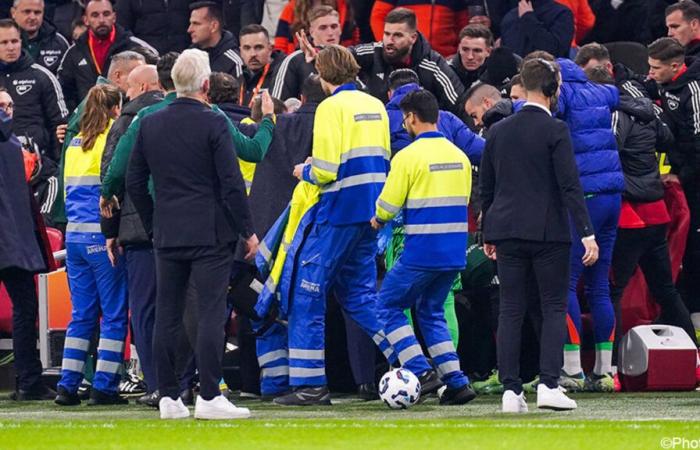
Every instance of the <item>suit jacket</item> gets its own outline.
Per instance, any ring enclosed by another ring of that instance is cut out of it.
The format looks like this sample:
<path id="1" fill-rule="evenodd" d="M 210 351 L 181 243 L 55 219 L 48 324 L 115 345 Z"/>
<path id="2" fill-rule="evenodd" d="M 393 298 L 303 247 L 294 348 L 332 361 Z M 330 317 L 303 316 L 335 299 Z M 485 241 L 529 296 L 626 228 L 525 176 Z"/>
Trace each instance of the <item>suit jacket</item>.
<path id="1" fill-rule="evenodd" d="M 584 199 L 567 125 L 536 106 L 527 105 L 519 112 L 497 123 L 490 129 L 480 169 L 480 184 L 483 207 L 483 231 L 485 241 L 492 242 L 508 239 L 517 239 L 547 242 L 570 242 L 570 230 L 569 213 L 579 235 L 585 237 L 594 233 Z"/>
<path id="2" fill-rule="evenodd" d="M 234 242 L 239 234 L 246 238 L 254 233 L 245 188 L 225 116 L 214 111 L 202 102 L 186 98 L 178 98 L 165 108 L 142 119 L 127 171 L 126 187 L 147 231 L 151 229 L 155 248 L 203 246 L 211 246 Z M 156 200 L 155 205 L 148 191 L 148 178 L 152 175 Z"/>

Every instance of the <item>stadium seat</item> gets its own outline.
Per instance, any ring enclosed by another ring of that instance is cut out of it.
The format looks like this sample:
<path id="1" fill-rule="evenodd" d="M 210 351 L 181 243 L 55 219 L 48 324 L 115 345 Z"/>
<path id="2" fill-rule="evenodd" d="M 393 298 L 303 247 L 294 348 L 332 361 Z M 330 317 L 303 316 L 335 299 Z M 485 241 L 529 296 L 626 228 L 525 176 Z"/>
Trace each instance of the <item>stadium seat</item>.
<path id="1" fill-rule="evenodd" d="M 645 46 L 637 42 L 613 42 L 604 44 L 610 53 L 612 62 L 615 63 L 621 63 L 636 73 L 642 75 L 647 74 L 649 69 L 648 62 L 648 52 Z"/>

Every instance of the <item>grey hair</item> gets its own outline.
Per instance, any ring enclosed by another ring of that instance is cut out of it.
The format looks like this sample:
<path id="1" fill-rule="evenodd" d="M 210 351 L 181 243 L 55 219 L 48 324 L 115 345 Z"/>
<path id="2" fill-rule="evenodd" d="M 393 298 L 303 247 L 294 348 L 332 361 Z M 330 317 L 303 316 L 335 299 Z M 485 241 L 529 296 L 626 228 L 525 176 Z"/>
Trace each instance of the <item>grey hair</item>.
<path id="1" fill-rule="evenodd" d="M 171 72 L 172 78 L 178 95 L 189 95 L 201 92 L 203 86 L 206 80 L 208 80 L 211 74 L 208 53 L 197 49 L 188 49 L 183 51 L 176 61 Z"/>
<path id="2" fill-rule="evenodd" d="M 116 54 L 111 57 L 110 67 L 108 73 L 108 78 L 111 78 L 113 71 L 120 67 L 123 64 L 131 62 L 139 62 L 145 64 L 145 57 L 141 54 L 131 50 L 127 50 Z"/>
<path id="3" fill-rule="evenodd" d="M 13 7 L 16 8 L 17 8 L 19 4 L 22 0 L 14 0 L 13 3 Z M 45 5 L 45 1 L 44 0 L 40 0 L 40 1 L 43 7 Z"/>

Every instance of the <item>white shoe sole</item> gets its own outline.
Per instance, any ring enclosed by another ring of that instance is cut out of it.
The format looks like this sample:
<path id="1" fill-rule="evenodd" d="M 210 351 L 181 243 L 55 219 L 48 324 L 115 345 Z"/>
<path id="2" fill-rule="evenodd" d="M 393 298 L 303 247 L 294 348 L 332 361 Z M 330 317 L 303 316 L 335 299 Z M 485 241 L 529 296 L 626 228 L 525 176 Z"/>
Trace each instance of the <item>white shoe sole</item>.
<path id="1" fill-rule="evenodd" d="M 235 413 L 221 412 L 211 412 L 203 413 L 195 411 L 194 418 L 200 420 L 224 420 L 243 419 L 250 418 L 251 414 L 249 410 L 242 408 L 238 408 L 244 411 L 236 411 Z"/>
<path id="2" fill-rule="evenodd" d="M 175 414 L 165 414 L 161 413 L 160 418 L 164 420 L 172 420 L 185 419 L 190 417 L 190 412 L 188 409 L 185 413 L 185 411 L 180 411 Z"/>

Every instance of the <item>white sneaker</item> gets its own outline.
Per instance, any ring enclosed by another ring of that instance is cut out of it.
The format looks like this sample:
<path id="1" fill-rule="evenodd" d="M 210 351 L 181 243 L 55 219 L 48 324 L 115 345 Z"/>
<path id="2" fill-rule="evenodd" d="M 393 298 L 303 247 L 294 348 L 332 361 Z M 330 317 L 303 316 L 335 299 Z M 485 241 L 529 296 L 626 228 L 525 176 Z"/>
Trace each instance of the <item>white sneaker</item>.
<path id="1" fill-rule="evenodd" d="M 578 408 L 576 402 L 565 395 L 565 390 L 559 387 L 550 389 L 543 383 L 539 383 L 537 391 L 537 407 L 542 408 L 556 410 L 570 410 Z"/>
<path id="2" fill-rule="evenodd" d="M 220 395 L 209 401 L 204 400 L 201 396 L 197 396 L 194 415 L 195 419 L 215 420 L 232 419 L 238 419 L 249 418 L 251 414 L 248 408 L 241 408 L 234 405 L 222 395 Z"/>
<path id="3" fill-rule="evenodd" d="M 159 403 L 160 417 L 162 419 L 182 419 L 190 417 L 190 412 L 188 408 L 183 403 L 181 398 L 174 400 L 167 396 L 165 396 L 160 399 Z"/>
<path id="4" fill-rule="evenodd" d="M 521 392 L 520 395 L 516 395 L 514 391 L 508 390 L 504 392 L 502 399 L 502 412 L 507 413 L 528 413 L 528 407 L 524 396 L 524 392 Z"/>

